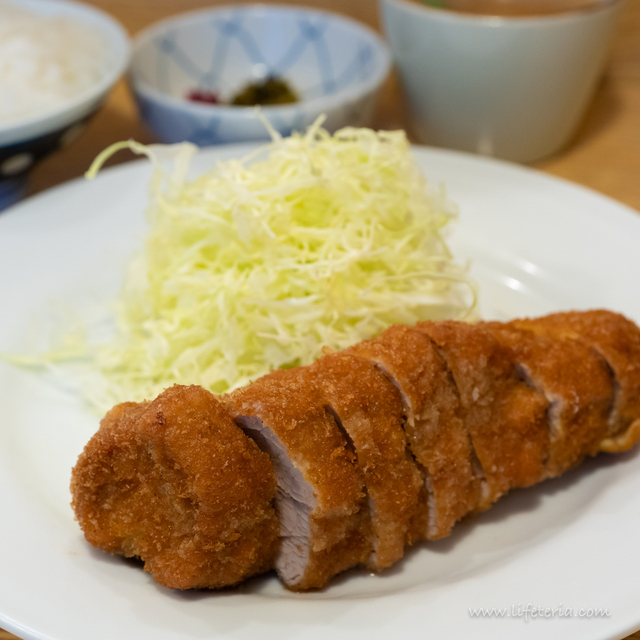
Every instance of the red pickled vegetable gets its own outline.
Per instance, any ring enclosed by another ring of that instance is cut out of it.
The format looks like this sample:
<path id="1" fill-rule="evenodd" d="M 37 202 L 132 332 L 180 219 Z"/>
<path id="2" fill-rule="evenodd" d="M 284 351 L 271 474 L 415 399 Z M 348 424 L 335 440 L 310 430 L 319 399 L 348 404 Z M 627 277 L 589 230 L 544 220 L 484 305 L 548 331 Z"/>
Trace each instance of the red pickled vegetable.
<path id="1" fill-rule="evenodd" d="M 197 89 L 192 89 L 187 95 L 187 99 L 192 101 L 205 103 L 212 104 L 217 104 L 220 102 L 218 96 L 214 93 L 210 91 Z"/>

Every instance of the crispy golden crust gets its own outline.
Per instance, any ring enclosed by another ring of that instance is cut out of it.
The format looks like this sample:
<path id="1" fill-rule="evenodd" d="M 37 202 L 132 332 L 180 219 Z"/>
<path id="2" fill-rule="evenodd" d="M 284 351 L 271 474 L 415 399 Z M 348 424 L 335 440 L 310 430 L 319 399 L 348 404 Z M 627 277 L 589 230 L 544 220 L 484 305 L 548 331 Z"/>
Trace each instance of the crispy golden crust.
<path id="1" fill-rule="evenodd" d="M 312 377 L 325 402 L 332 408 L 354 447 L 358 465 L 363 470 L 366 488 L 372 504 L 372 519 L 374 539 L 374 552 L 369 563 L 371 569 L 380 569 L 389 566 L 403 556 L 405 546 L 410 542 L 409 531 L 417 510 L 423 479 L 407 448 L 407 442 L 402 426 L 404 417 L 402 402 L 398 391 L 373 364 L 346 354 L 332 354 L 322 358 L 305 372 Z"/>
<path id="2" fill-rule="evenodd" d="M 605 448 L 615 450 L 616 440 L 620 438 L 623 449 L 628 447 L 630 424 L 640 418 L 640 329 L 632 322 L 620 314 L 601 309 L 583 312 L 565 312 L 534 319 L 527 318 L 513 321 L 514 326 L 530 330 L 538 334 L 576 340 L 596 350 L 608 363 L 614 372 L 617 384 L 616 395 L 610 422 L 610 427 Z"/>
<path id="3" fill-rule="evenodd" d="M 383 371 L 393 379 L 402 392 L 406 402 L 408 418 L 404 426 L 412 452 L 418 462 L 427 470 L 430 496 L 430 514 L 422 518 L 423 530 L 415 532 L 415 538 L 425 537 L 436 539 L 447 535 L 456 521 L 475 507 L 479 498 L 479 482 L 472 468 L 469 437 L 459 414 L 459 400 L 447 369 L 430 339 L 413 329 L 398 325 L 388 329 L 377 339 L 364 341 L 345 351 L 379 364 Z"/>
<path id="4" fill-rule="evenodd" d="M 210 393 L 197 386 L 184 387 L 175 385 L 152 402 L 122 404 L 113 408 L 102 421 L 100 428 L 85 448 L 72 472 L 72 506 L 88 541 L 95 546 L 112 553 L 140 557 L 157 583 L 172 588 L 214 588 L 226 586 L 271 568 L 278 548 L 278 523 L 273 504 L 276 484 L 268 457 L 235 425 L 219 400 Z"/>
<path id="5" fill-rule="evenodd" d="M 550 454 L 550 439 L 548 417 L 549 404 L 543 393 L 528 386 L 522 379 L 512 378 L 505 385 L 498 396 L 494 408 L 495 425 L 502 425 L 503 437 L 506 441 L 501 453 L 505 456 L 498 464 L 498 470 L 504 474 L 506 480 L 511 488 L 528 487 L 545 478 L 548 458 Z M 496 426 L 495 433 L 499 432 L 500 427 Z"/>
<path id="6" fill-rule="evenodd" d="M 605 361 L 592 350 L 573 340 L 565 340 L 539 335 L 511 324 L 487 323 L 487 327 L 500 342 L 511 350 L 514 360 L 519 363 L 532 382 L 549 400 L 550 443 L 549 456 L 547 462 L 547 475 L 556 476 L 583 460 L 586 455 L 593 455 L 599 451 L 601 442 L 607 434 L 609 415 L 613 404 L 614 392 L 614 379 Z"/>
<path id="7" fill-rule="evenodd" d="M 451 321 L 438 323 L 428 322 L 418 323 L 417 329 L 426 333 L 439 347 L 457 385 L 463 409 L 463 418 L 470 435 L 474 450 L 486 478 L 483 494 L 476 508 L 485 509 L 511 488 L 528 486 L 541 479 L 549 447 L 548 431 L 545 413 L 547 404 L 542 397 L 524 383 L 517 374 L 511 355 L 483 326 Z"/>
<path id="8" fill-rule="evenodd" d="M 283 443 L 288 457 L 312 488 L 316 504 L 309 516 L 310 531 L 308 561 L 304 573 L 298 582 L 286 584 L 290 588 L 298 590 L 320 587 L 334 574 L 347 568 L 367 561 L 371 552 L 371 524 L 365 500 L 363 473 L 355 463 L 355 457 L 309 376 L 301 375 L 304 369 L 296 369 L 275 371 L 240 389 L 227 396 L 227 403 L 236 420 L 245 416 L 257 416 Z M 368 533 L 355 535 L 363 527 L 368 528 Z"/>
<path id="9" fill-rule="evenodd" d="M 223 587 L 275 566 L 291 590 L 321 588 L 335 574 L 362 563 L 379 570 L 403 555 L 403 546 L 426 537 L 434 539 L 447 535 L 456 521 L 471 510 L 486 508 L 504 492 L 559 474 L 599 451 L 624 451 L 640 440 L 640 329 L 620 315 L 600 310 L 499 323 L 424 322 L 414 327 L 396 326 L 339 354 L 328 355 L 310 367 L 274 372 L 221 400 L 198 387 L 172 387 L 151 402 L 121 404 L 109 411 L 72 472 L 72 506 L 89 542 L 108 552 L 141 557 L 157 582 L 170 588 Z"/>

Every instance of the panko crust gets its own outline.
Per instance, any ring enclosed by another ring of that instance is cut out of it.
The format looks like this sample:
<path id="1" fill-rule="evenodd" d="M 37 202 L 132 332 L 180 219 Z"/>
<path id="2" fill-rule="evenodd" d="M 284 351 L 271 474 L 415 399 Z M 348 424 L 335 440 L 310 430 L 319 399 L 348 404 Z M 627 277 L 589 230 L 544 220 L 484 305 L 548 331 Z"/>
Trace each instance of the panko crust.
<path id="1" fill-rule="evenodd" d="M 423 478 L 409 452 L 406 437 L 402 427 L 404 420 L 402 400 L 395 386 L 371 363 L 346 354 L 331 354 L 321 358 L 306 371 L 311 376 L 323 398 L 336 414 L 339 422 L 353 444 L 358 466 L 363 470 L 366 489 L 370 498 L 374 552 L 369 563 L 370 568 L 377 570 L 389 566 L 403 556 L 405 547 L 411 541 L 409 533 L 412 521 L 416 517 Z"/>
<path id="2" fill-rule="evenodd" d="M 371 552 L 371 520 L 365 503 L 364 478 L 347 443 L 334 418 L 328 411 L 312 380 L 305 374 L 306 368 L 300 368 L 274 371 L 228 395 L 226 401 L 234 418 L 242 420 L 243 416 L 256 416 L 281 440 L 292 463 L 313 490 L 315 505 L 309 516 L 310 533 L 308 559 L 301 576 L 296 582 L 285 581 L 286 586 L 294 591 L 322 587 L 331 576 L 346 569 L 366 562 Z"/>
<path id="3" fill-rule="evenodd" d="M 291 459 L 311 484 L 318 489 L 316 496 L 320 512 L 327 516 L 337 516 L 350 515 L 358 511 L 364 482 L 360 471 L 355 464 L 354 457 L 333 418 L 327 411 L 313 384 L 301 374 L 305 367 L 274 371 L 228 395 L 225 399 L 235 420 L 238 415 L 258 416 L 275 432 L 285 445 Z"/>
<path id="4" fill-rule="evenodd" d="M 468 429 L 474 449 L 486 479 L 483 495 L 476 508 L 483 511 L 511 488 L 528 486 L 542 479 L 549 452 L 549 441 L 545 399 L 521 379 L 510 353 L 484 325 L 451 321 L 418 323 L 417 329 L 427 334 L 439 348 L 451 372 L 460 394 L 464 421 Z M 521 402 L 528 408 L 526 413 L 519 409 Z M 523 446 L 525 437 L 528 443 Z"/>
<path id="5" fill-rule="evenodd" d="M 511 351 L 513 360 L 521 365 L 535 386 L 548 397 L 549 405 L 550 446 L 545 475 L 553 477 L 580 463 L 586 456 L 595 455 L 600 449 L 600 443 L 607 436 L 608 420 L 614 400 L 614 380 L 610 369 L 602 357 L 586 346 L 574 340 L 566 340 L 538 334 L 511 324 L 487 323 L 487 327 L 500 342 Z"/>
<path id="6" fill-rule="evenodd" d="M 414 539 L 424 538 L 437 539 L 448 535 L 454 523 L 475 507 L 480 497 L 480 481 L 473 471 L 471 445 L 467 429 L 460 416 L 460 401 L 449 373 L 437 350 L 429 338 L 413 328 L 395 325 L 386 330 L 378 338 L 362 341 L 344 352 L 377 363 L 401 390 L 405 400 L 407 417 L 404 427 L 411 450 L 417 461 L 427 470 L 429 486 L 429 504 L 425 503 L 421 529 L 414 532 Z"/>
<path id="7" fill-rule="evenodd" d="M 424 322 L 411 327 L 397 325 L 338 354 L 327 355 L 314 365 L 272 373 L 221 399 L 197 386 L 173 386 L 151 402 L 119 404 L 108 413 L 71 472 L 72 507 L 89 543 L 110 553 L 140 557 L 157 583 L 174 589 L 228 587 L 252 575 L 275 568 L 290 590 L 322 588 L 335 574 L 363 563 L 377 570 L 401 557 L 403 544 L 446 536 L 456 521 L 470 511 L 487 508 L 506 491 L 558 475 L 600 451 L 626 451 L 640 440 L 640 328 L 619 314 L 598 309 L 502 323 Z"/>
<path id="8" fill-rule="evenodd" d="M 512 321 L 512 325 L 532 331 L 538 334 L 564 339 L 571 339 L 582 343 L 597 351 L 608 363 L 615 375 L 617 387 L 613 410 L 609 423 L 610 427 L 605 446 L 615 448 L 617 439 L 621 442 L 621 450 L 628 448 L 629 431 L 634 432 L 638 429 L 630 429 L 630 425 L 640 419 L 640 328 L 621 314 L 603 309 L 595 309 L 590 311 L 557 313 L 538 318 L 525 318 Z"/>
<path id="9" fill-rule="evenodd" d="M 226 586 L 271 568 L 278 549 L 278 522 L 273 504 L 276 485 L 269 458 L 233 422 L 222 402 L 202 387 L 174 385 L 151 402 L 119 404 L 102 419 L 99 430 L 88 443 L 73 470 L 71 483 L 72 507 L 88 541 L 93 545 L 111 553 L 140 558 L 157 583 L 170 588 L 216 588 Z"/>

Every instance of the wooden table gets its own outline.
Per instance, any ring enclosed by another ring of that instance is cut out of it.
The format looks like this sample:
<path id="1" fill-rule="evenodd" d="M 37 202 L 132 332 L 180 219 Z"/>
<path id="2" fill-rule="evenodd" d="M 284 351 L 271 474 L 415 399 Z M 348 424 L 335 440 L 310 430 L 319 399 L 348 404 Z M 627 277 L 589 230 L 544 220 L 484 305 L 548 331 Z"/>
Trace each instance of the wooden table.
<path id="1" fill-rule="evenodd" d="M 609 69 L 575 139 L 562 153 L 533 165 L 542 170 L 588 186 L 640 210 L 640 0 L 628 0 L 614 45 Z M 111 142 L 132 138 L 144 142 L 152 141 L 138 119 L 135 107 L 122 81 L 106 105 L 92 121 L 80 139 L 65 150 L 50 157 L 37 167 L 32 175 L 30 190 L 34 193 L 84 173 L 93 158 Z M 200 7 L 225 3 L 229 0 L 85 0 L 108 11 L 123 23 L 132 35 L 151 23 L 172 14 Z M 374 123 L 377 128 L 407 128 L 408 121 L 397 80 L 392 76 L 385 86 Z M 346 14 L 380 29 L 375 0 L 294 0 L 299 4 L 305 4 Z M 121 162 L 128 159 L 127 153 L 120 153 L 111 162 Z M 292 0 L 278 0 L 283 4 Z"/>
<path id="2" fill-rule="evenodd" d="M 640 0 L 627 0 L 614 44 L 609 68 L 578 133 L 572 142 L 562 153 L 533 165 L 538 169 L 585 185 L 640 210 Z M 116 88 L 105 106 L 91 122 L 81 137 L 66 149 L 48 158 L 35 169 L 31 177 L 30 190 L 34 193 L 83 174 L 94 157 L 111 142 L 132 138 L 142 142 L 150 142 L 151 138 L 139 121 L 134 104 L 122 81 Z M 147 25 L 171 14 L 215 4 L 227 4 L 231 0 L 84 0 L 109 12 L 124 24 L 130 33 L 134 34 Z M 376 116 L 375 127 L 391 129 L 407 127 L 407 118 L 397 80 L 392 76 L 385 86 Z M 295 0 L 295 4 L 303 4 L 346 14 L 379 29 L 379 21 L 374 0 Z M 0 630 L 0 640 L 16 640 L 11 634 Z M 111 162 L 121 162 L 128 159 L 125 153 L 116 156 Z M 629 637 L 640 640 L 640 631 Z M 279 4 L 294 3 L 289 0 L 278 0 Z"/>

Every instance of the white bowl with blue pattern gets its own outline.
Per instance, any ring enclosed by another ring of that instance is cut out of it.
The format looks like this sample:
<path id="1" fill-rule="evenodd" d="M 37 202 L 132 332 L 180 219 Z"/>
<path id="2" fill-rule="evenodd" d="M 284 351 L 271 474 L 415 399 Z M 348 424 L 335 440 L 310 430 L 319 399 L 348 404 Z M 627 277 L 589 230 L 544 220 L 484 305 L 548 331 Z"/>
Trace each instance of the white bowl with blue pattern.
<path id="1" fill-rule="evenodd" d="M 138 104 L 143 121 L 158 139 L 167 143 L 190 141 L 200 146 L 268 139 L 269 135 L 255 108 L 222 104 L 206 104 L 188 100 L 188 94 L 195 90 L 213 92 L 226 103 L 246 85 L 273 76 L 285 80 L 300 98 L 298 103 L 264 106 L 259 110 L 279 133 L 286 136 L 295 130 L 303 130 L 323 114 L 327 117 L 323 126 L 331 131 L 347 126 L 368 126 L 375 104 L 377 94 L 390 69 L 390 55 L 384 42 L 373 30 L 354 20 L 332 13 L 295 6 L 261 5 L 236 5 L 184 14 L 153 25 L 136 37 L 128 81 Z"/>

